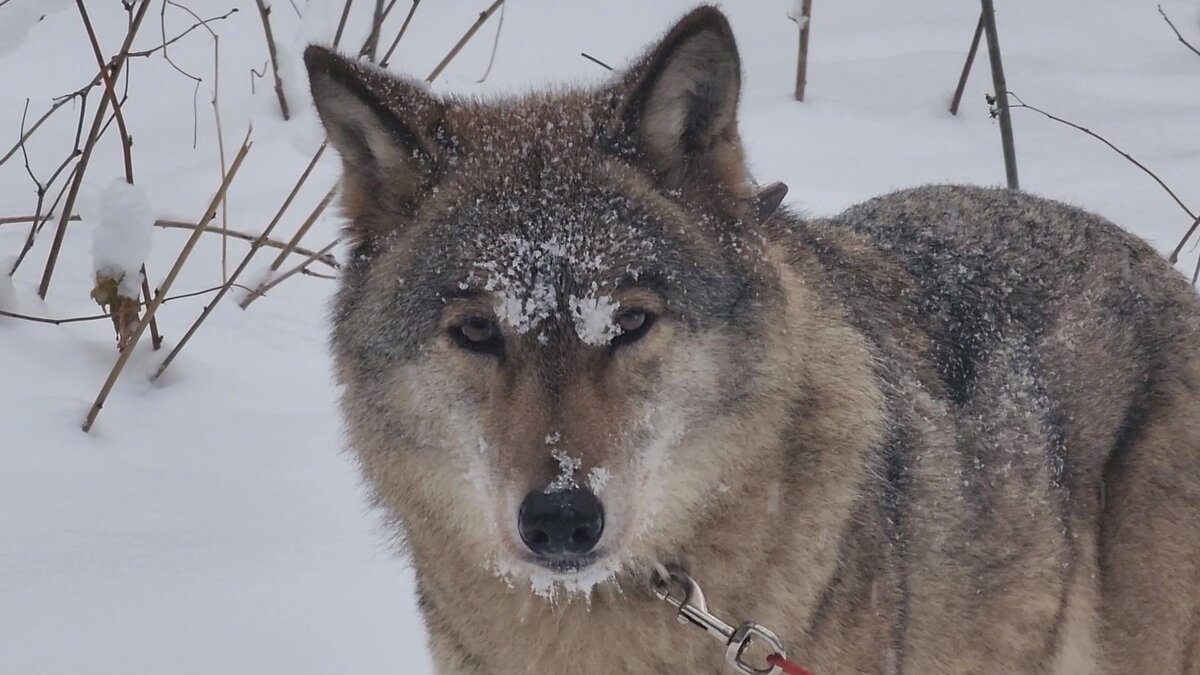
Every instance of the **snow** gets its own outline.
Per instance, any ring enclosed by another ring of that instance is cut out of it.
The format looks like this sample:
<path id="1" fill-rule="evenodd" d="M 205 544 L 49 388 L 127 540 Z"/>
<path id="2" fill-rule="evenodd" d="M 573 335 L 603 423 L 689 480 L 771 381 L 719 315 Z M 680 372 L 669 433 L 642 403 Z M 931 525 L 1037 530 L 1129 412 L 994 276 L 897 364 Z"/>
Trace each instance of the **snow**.
<path id="1" fill-rule="evenodd" d="M 528 583 L 530 592 L 543 599 L 555 604 L 580 600 L 590 604 L 591 595 L 595 587 L 613 578 L 620 570 L 620 565 L 608 560 L 595 563 L 589 567 L 574 574 L 566 576 L 539 569 L 526 569 L 529 565 L 519 565 L 505 561 L 496 561 L 493 566 L 493 573 L 499 578 L 506 581 L 511 588 L 516 588 L 519 583 Z"/>
<path id="2" fill-rule="evenodd" d="M 58 326 L 3 319 L 0 329 L 0 654 L 0 672 L 25 674 L 432 673 L 409 571 L 370 507 L 344 445 L 325 348 L 330 281 L 296 275 L 243 312 L 227 301 L 217 308 L 160 382 L 146 380 L 163 355 L 140 345 L 89 436 L 78 425 L 113 363 L 112 326 L 107 320 Z M 979 13 L 977 5 L 950 0 L 909 3 L 865 0 L 819 4 L 812 30 L 806 103 L 792 101 L 797 31 L 779 2 L 726 4 L 742 53 L 744 84 L 739 120 L 755 178 L 788 183 L 790 206 L 827 215 L 891 189 L 930 182 L 1001 183 L 1004 175 L 996 125 L 983 99 L 991 83 L 981 51 L 957 118 L 945 112 Z M 1151 3 L 1009 1 L 997 11 L 1009 86 L 1025 100 L 1104 135 L 1161 175 L 1193 209 L 1200 205 L 1200 142 L 1188 134 L 1200 112 L 1200 60 L 1178 43 Z M 287 2 L 275 2 L 272 16 L 294 119 L 282 122 L 268 74 L 250 94 L 249 72 L 267 59 L 257 10 L 248 0 L 213 0 L 191 6 L 204 17 L 241 9 L 212 28 L 222 35 L 220 97 L 227 148 L 253 122 L 255 143 L 232 190 L 230 227 L 256 233 L 267 223 L 321 140 L 297 60 L 306 42 L 332 39 L 342 1 L 308 0 L 301 20 Z M 508 7 L 494 69 L 481 86 L 496 23 L 488 22 L 432 87 L 435 91 L 492 96 L 561 82 L 598 83 L 609 73 L 577 55 L 581 50 L 618 67 L 669 27 L 693 2 L 521 0 Z M 134 141 L 136 180 L 161 217 L 195 222 L 221 176 L 211 108 L 213 47 L 199 29 L 171 47 L 172 60 L 204 77 L 194 117 L 192 83 L 159 58 L 135 59 L 126 116 Z M 1191 221 L 1154 182 L 1097 141 L 1024 110 L 1012 114 L 1023 188 L 1081 205 L 1119 222 L 1168 252 Z M 31 122 L 58 96 L 89 81 L 94 59 L 75 12 L 60 0 L 11 0 L 0 6 L 0 60 L 7 96 L 0 104 L 0 153 L 15 143 L 26 96 Z M 70 224 L 47 299 L 35 295 L 54 229 L 45 230 L 10 285 L 0 276 L 0 305 L 52 318 L 93 314 L 92 220 Z M 392 61 L 393 69 L 425 78 L 489 0 L 422 4 Z M 50 119 L 27 144 L 32 171 L 45 180 L 69 151 L 79 116 L 74 102 Z M 340 162 L 328 151 L 275 234 L 286 240 L 338 177 Z M 221 282 L 221 238 L 205 235 L 174 288 L 183 293 Z M 33 213 L 33 189 L 19 155 L 0 166 L 0 217 Z M 122 163 L 113 131 L 97 147 L 84 188 L 102 194 Z M 211 295 L 166 303 L 158 319 L 170 349 Z M 188 233 L 157 229 L 146 263 L 151 283 L 161 281 Z M 125 14 L 118 2 L 87 4 L 103 47 L 112 50 L 124 34 Z M 651 415 L 644 423 L 659 433 L 643 459 L 645 470 L 669 465 L 676 424 Z M 1200 42 L 1195 4 L 1169 0 L 1162 5 L 1193 43 Z M 355 3 L 344 41 L 353 50 L 365 35 L 372 3 Z M 304 240 L 316 249 L 337 236 L 339 221 L 331 208 Z M 29 228 L 0 224 L 0 257 L 17 254 Z M 160 41 L 158 17 L 152 15 L 134 47 L 146 49 Z M 165 16 L 168 36 L 184 30 L 195 20 L 170 7 Z M 599 567 L 575 583 L 583 590 L 614 573 Z M 522 304 L 509 317 L 518 327 L 542 311 Z M 390 43 L 407 7 L 400 2 L 384 33 Z M 1179 264 L 1190 272 L 1199 253 L 1188 245 Z M 234 261 L 245 251 L 244 242 L 228 242 Z M 656 509 L 663 496 L 653 491 L 642 498 Z M 251 271 L 263 269 L 271 257 L 259 254 Z"/>
<path id="3" fill-rule="evenodd" d="M 786 14 L 788 18 L 797 24 L 799 28 L 803 29 L 809 18 L 803 15 L 803 0 L 794 0 Z"/>
<path id="4" fill-rule="evenodd" d="M 92 252 L 94 269 L 97 277 L 118 280 L 118 294 L 127 298 L 138 298 L 140 293 L 141 277 L 140 269 L 150 252 L 155 219 L 155 213 L 145 192 L 139 186 L 128 184 L 122 177 L 113 180 L 102 193 L 99 220 L 92 230 Z"/>
<path id="5" fill-rule="evenodd" d="M 581 468 L 582 462 L 579 458 L 569 455 L 565 450 L 557 449 L 550 454 L 558 464 L 560 472 L 544 491 L 548 493 L 559 492 L 578 486 L 574 475 Z"/>
<path id="6" fill-rule="evenodd" d="M 609 470 L 604 467 L 593 467 L 588 474 L 587 483 L 592 492 L 598 496 L 602 496 L 602 493 L 611 475 Z"/>
<path id="7" fill-rule="evenodd" d="M 37 25 L 46 15 L 61 10 L 70 4 L 71 0 L 10 0 L 0 4 L 0 57 L 17 50 L 26 42 Z"/>
<path id="8" fill-rule="evenodd" d="M 0 273 L 0 310 L 12 312 L 19 312 L 18 302 L 15 289 L 12 278 L 5 271 L 12 269 L 16 257 L 10 257 L 0 261 L 0 270 L 5 273 Z M 6 319 L 0 316 L 0 322 Z"/>
<path id="9" fill-rule="evenodd" d="M 568 305 L 577 335 L 586 345 L 601 346 L 609 344 L 613 338 L 620 334 L 621 330 L 614 320 L 619 304 L 610 297 L 603 295 L 597 296 L 591 295 L 581 298 L 571 295 L 568 299 Z"/>

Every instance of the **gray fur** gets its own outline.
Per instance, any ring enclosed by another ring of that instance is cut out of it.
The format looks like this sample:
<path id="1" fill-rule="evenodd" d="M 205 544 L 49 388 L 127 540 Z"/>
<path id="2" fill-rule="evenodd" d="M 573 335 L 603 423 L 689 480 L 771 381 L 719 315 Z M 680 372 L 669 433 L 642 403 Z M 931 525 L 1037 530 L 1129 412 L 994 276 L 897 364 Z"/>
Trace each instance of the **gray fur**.
<path id="1" fill-rule="evenodd" d="M 960 186 L 927 186 L 876 198 L 829 219 L 808 220 L 766 207 L 745 167 L 735 124 L 739 62 L 728 23 L 711 7 L 685 17 L 660 43 L 605 87 L 492 101 L 447 100 L 316 47 L 306 54 L 318 109 L 346 165 L 346 213 L 355 247 L 334 312 L 333 346 L 349 434 L 369 487 L 408 543 L 439 672 L 456 675 L 720 673 L 722 649 L 675 619 L 645 588 L 652 562 L 680 563 L 703 583 L 711 605 L 731 620 L 754 619 L 779 632 L 795 659 L 819 673 L 1200 673 L 1200 304 L 1192 287 L 1145 243 L 1092 213 L 1022 193 Z M 564 473 L 601 494 L 608 522 L 595 569 L 547 576 L 528 560 L 514 536 L 515 496 L 544 487 Z M 467 353 L 451 339 L 457 320 L 493 317 L 504 330 L 494 354 Z M 637 344 L 617 347 L 605 312 L 646 308 L 658 319 Z"/>

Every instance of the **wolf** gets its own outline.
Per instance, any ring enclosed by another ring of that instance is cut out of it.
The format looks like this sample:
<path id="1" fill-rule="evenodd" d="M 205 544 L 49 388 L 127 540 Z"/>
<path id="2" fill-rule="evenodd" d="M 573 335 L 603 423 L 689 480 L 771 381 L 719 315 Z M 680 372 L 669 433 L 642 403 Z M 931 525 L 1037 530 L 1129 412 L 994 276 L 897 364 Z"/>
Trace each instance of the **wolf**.
<path id="1" fill-rule="evenodd" d="M 702 584 L 713 611 L 730 621 L 753 620 L 777 632 L 792 660 L 819 673 L 1200 673 L 1200 304 L 1191 285 L 1148 245 L 1097 215 L 1021 192 L 966 186 L 924 186 L 879 197 L 829 218 L 806 218 L 765 200 L 744 159 L 736 118 L 742 67 L 730 26 L 718 9 L 700 6 L 605 84 L 492 99 L 436 96 L 420 84 L 314 45 L 304 53 L 313 97 L 330 142 L 343 157 L 342 199 L 351 249 L 332 314 L 332 349 L 348 438 L 373 497 L 412 561 L 436 670 L 446 675 L 727 673 L 720 645 L 685 625 L 649 589 L 657 564 L 675 565 Z"/>

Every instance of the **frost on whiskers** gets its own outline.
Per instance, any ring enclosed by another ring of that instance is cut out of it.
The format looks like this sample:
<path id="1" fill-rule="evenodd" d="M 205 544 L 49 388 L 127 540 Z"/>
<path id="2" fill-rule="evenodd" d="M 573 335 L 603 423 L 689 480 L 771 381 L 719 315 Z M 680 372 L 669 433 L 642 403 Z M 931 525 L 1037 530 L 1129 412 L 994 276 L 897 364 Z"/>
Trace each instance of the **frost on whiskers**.
<path id="1" fill-rule="evenodd" d="M 553 603 L 579 598 L 589 603 L 593 592 L 602 584 L 614 580 L 623 567 L 616 560 L 603 560 L 572 574 L 560 574 L 523 565 L 519 566 L 506 561 L 496 560 L 492 566 L 492 573 L 512 589 L 527 582 L 531 593 Z"/>

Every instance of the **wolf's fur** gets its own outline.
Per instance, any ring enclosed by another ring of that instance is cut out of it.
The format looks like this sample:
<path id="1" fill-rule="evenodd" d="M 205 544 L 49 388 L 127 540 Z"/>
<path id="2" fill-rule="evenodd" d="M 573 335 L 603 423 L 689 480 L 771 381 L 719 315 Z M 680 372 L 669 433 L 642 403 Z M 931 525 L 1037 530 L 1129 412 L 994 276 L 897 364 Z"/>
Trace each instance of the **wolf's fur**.
<path id="1" fill-rule="evenodd" d="M 1004 189 L 937 186 L 897 192 L 820 221 L 781 212 L 761 220 L 737 134 L 738 58 L 727 23 L 717 10 L 703 7 L 684 18 L 655 48 L 606 87 L 487 102 L 437 98 L 417 85 L 313 47 L 306 55 L 315 99 L 331 140 L 345 158 L 344 202 L 354 246 L 334 315 L 333 345 L 350 437 L 375 497 L 407 538 L 438 671 L 454 675 L 724 673 L 720 647 L 685 626 L 645 589 L 649 563 L 679 563 L 704 585 L 710 604 L 729 620 L 753 619 L 778 631 L 794 657 L 819 673 L 1200 673 L 1200 307 L 1191 286 L 1143 242 L 1094 214 Z M 573 574 L 542 571 L 524 557 L 515 522 L 520 496 L 557 481 L 589 484 L 603 500 L 607 522 L 596 563 Z M 502 353 L 468 354 L 446 335 L 467 316 L 497 316 L 505 333 Z M 608 311 L 634 305 L 660 316 L 640 343 L 614 349 Z"/>

